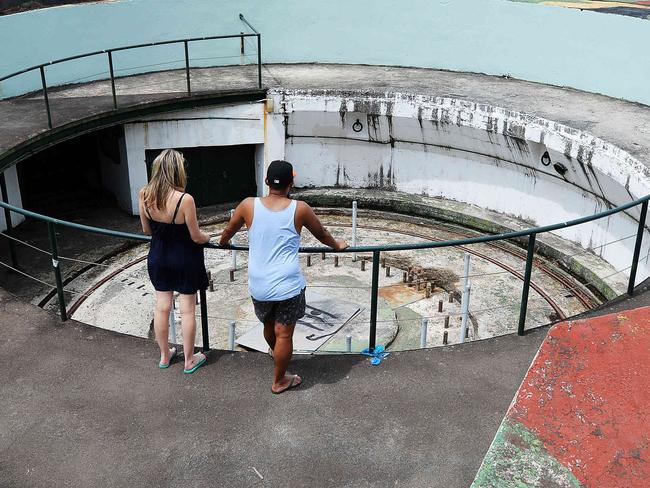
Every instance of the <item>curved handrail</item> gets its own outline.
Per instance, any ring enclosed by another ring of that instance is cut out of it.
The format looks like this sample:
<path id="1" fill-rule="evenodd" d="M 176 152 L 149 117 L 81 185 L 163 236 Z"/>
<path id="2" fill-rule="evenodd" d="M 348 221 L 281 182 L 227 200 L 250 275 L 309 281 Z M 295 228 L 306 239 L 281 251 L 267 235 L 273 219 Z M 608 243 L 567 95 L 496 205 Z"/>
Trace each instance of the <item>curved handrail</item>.
<path id="1" fill-rule="evenodd" d="M 23 69 L 0 78 L 0 82 L 19 75 L 44 67 L 78 59 L 104 54 L 111 52 L 115 52 L 132 49 L 178 43 L 201 41 L 221 39 L 249 37 L 257 37 L 259 33 L 253 34 L 238 34 L 215 36 L 184 38 L 178 39 L 137 44 L 112 48 L 76 55 L 39 64 Z"/>
<path id="2" fill-rule="evenodd" d="M 420 243 L 348 247 L 343 250 L 337 250 L 327 247 L 300 247 L 299 252 L 304 253 L 349 253 L 417 250 L 467 245 L 510 239 L 544 233 L 585 223 L 609 216 L 650 201 L 650 194 L 643 197 L 614 208 L 584 217 L 550 225 L 534 227 L 522 230 L 463 239 L 439 241 L 428 241 Z M 151 237 L 141 234 L 124 232 L 81 224 L 55 218 L 34 212 L 0 201 L 0 207 L 19 214 L 38 220 L 91 233 L 146 242 L 150 241 Z M 248 246 L 236 245 L 220 246 L 209 242 L 205 248 L 226 250 L 249 251 Z"/>
<path id="3" fill-rule="evenodd" d="M 184 44 L 184 67 L 188 96 L 192 95 L 190 68 L 189 43 L 201 41 L 239 38 L 241 41 L 240 54 L 244 55 L 244 38 L 255 37 L 257 41 L 257 80 L 258 88 L 262 88 L 261 34 L 246 20 L 243 14 L 239 14 L 240 20 L 248 26 L 254 33 L 246 33 L 242 32 L 235 34 L 199 37 L 193 37 L 129 45 L 95 51 L 62 58 L 32 66 L 1 77 L 0 82 L 4 81 L 29 72 L 38 70 L 40 74 L 41 84 L 46 111 L 48 127 L 53 128 L 51 109 L 48 94 L 48 87 L 45 69 L 46 67 L 74 60 L 103 54 L 107 55 L 108 70 L 113 102 L 113 108 L 118 109 L 118 101 L 116 89 L 116 79 L 113 60 L 113 53 L 122 51 L 162 45 L 179 44 Z"/>
<path id="4" fill-rule="evenodd" d="M 458 240 L 450 240 L 437 242 L 429 241 L 421 243 L 372 246 L 356 246 L 337 251 L 327 247 L 300 247 L 299 253 L 349 253 L 372 252 L 372 275 L 369 344 L 368 350 L 374 351 L 376 343 L 376 333 L 378 301 L 380 255 L 382 251 L 416 250 L 438 248 L 489 242 L 528 236 L 526 265 L 519 316 L 518 335 L 524 335 L 536 237 L 538 234 L 582 224 L 615 214 L 638 205 L 642 205 L 628 285 L 628 295 L 633 295 L 650 194 L 643 197 L 614 208 L 588 216 L 564 222 L 517 231 Z M 51 254 L 62 321 L 67 319 L 67 315 L 61 271 L 59 267 L 55 228 L 58 225 L 92 233 L 146 242 L 152 238 L 144 235 L 124 232 L 74 223 L 40 214 L 0 201 L 0 207 L 4 208 L 6 221 L 11 222 L 11 212 L 15 212 L 31 218 L 47 222 L 51 245 Z M 204 350 L 209 350 L 207 307 L 205 290 L 200 290 L 201 320 L 203 336 Z M 221 246 L 209 243 L 205 247 L 215 249 L 249 251 L 248 247 L 233 245 Z"/>

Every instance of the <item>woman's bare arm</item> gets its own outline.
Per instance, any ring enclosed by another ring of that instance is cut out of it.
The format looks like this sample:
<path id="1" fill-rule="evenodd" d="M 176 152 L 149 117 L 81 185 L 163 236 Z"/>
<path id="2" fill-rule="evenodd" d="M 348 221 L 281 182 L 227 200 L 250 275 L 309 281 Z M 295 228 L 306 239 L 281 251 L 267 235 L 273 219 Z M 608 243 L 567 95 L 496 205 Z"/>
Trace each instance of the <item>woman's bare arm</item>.
<path id="1" fill-rule="evenodd" d="M 193 241 L 198 244 L 204 244 L 210 241 L 210 236 L 206 233 L 201 231 L 198 224 L 195 202 L 192 196 L 188 194 L 186 194 L 181 203 L 181 208 L 185 217 L 185 221 Z"/>
<path id="2" fill-rule="evenodd" d="M 139 194 L 139 214 L 144 235 L 151 235 L 151 228 L 150 223 L 145 210 L 144 201 L 144 189 L 142 189 Z"/>

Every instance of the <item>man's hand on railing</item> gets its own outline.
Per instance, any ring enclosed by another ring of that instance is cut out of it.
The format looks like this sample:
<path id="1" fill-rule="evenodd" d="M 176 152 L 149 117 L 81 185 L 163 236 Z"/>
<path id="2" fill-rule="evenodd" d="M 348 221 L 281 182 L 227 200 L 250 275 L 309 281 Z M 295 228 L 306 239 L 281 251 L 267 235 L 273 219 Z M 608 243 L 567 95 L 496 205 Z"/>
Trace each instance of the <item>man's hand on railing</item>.
<path id="1" fill-rule="evenodd" d="M 345 240 L 341 239 L 335 239 L 335 246 L 332 248 L 337 251 L 341 251 L 349 247 L 348 243 Z"/>

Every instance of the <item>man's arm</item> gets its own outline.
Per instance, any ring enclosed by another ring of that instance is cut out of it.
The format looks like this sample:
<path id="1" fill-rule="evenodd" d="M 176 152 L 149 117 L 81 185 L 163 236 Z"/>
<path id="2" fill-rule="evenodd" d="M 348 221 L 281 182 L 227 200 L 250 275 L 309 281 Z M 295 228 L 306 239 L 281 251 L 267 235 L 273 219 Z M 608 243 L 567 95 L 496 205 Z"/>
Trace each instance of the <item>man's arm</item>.
<path id="1" fill-rule="evenodd" d="M 220 247 L 228 244 L 232 238 L 242 227 L 246 222 L 246 217 L 251 198 L 247 198 L 238 205 L 226 227 L 222 233 L 219 242 Z"/>
<path id="2" fill-rule="evenodd" d="M 307 228 L 315 238 L 325 245 L 336 250 L 342 250 L 348 247 L 348 245 L 345 240 L 339 239 L 335 239 L 330 233 L 322 224 L 310 206 L 304 202 L 298 202 L 298 213 L 300 224 Z"/>

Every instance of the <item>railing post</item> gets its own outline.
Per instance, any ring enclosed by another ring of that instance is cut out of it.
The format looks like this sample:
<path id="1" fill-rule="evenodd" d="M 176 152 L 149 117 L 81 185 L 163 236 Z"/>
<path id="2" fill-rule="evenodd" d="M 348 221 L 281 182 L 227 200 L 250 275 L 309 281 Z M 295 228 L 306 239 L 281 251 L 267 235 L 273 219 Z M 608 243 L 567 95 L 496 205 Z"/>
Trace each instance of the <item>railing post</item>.
<path id="1" fill-rule="evenodd" d="M 229 351 L 234 351 L 235 349 L 235 344 L 236 326 L 236 322 L 232 321 L 229 325 L 228 347 Z"/>
<path id="2" fill-rule="evenodd" d="M 4 213 L 6 225 L 6 233 L 10 238 L 8 239 L 10 254 L 11 261 L 14 268 L 18 268 L 18 264 L 16 252 L 15 243 L 11 238 L 13 231 L 13 227 L 11 219 L 11 214 L 10 209 L 4 208 Z M 9 203 L 8 194 L 6 183 L 5 173 L 3 171 L 0 175 L 0 188 L 2 200 L 5 203 Z"/>
<path id="3" fill-rule="evenodd" d="M 376 344 L 376 335 L 377 313 L 378 298 L 379 278 L 380 256 L 380 251 L 373 251 L 372 277 L 371 294 L 371 301 L 369 341 L 369 352 L 373 354 Z"/>
<path id="4" fill-rule="evenodd" d="M 640 254 L 647 215 L 648 205 L 647 199 L 642 205 L 638 226 L 634 252 L 630 274 L 627 294 L 633 297 L 636 278 L 637 268 Z"/>
<path id="5" fill-rule="evenodd" d="M 528 244 L 526 266 L 523 285 L 519 319 L 518 330 L 518 335 L 523 336 L 525 331 L 525 327 L 527 311 L 530 284 L 533 262 L 535 242 L 536 240 L 536 233 L 529 234 Z"/>
<path id="6" fill-rule="evenodd" d="M 207 306 L 206 289 L 199 290 L 200 300 L 200 304 L 201 326 L 202 330 L 203 352 L 206 352 L 210 350 L 208 331 L 208 323 Z"/>
<path id="7" fill-rule="evenodd" d="M 420 348 L 423 349 L 427 347 L 428 324 L 428 319 L 426 318 L 422 318 L 421 322 L 420 341 Z"/>
<path id="8" fill-rule="evenodd" d="M 262 64 L 261 57 L 261 34 L 257 33 L 257 38 L 258 70 L 258 88 L 262 89 L 262 67 L 261 69 Z"/>
<path id="9" fill-rule="evenodd" d="M 357 243 L 357 213 L 358 209 L 357 205 L 357 201 L 353 201 L 352 204 L 352 247 L 356 247 Z M 353 263 L 357 261 L 357 254 L 355 251 L 352 256 Z"/>
<path id="10" fill-rule="evenodd" d="M 189 59 L 189 52 L 188 41 L 184 41 L 185 66 L 186 75 L 187 89 L 188 96 L 192 95 L 191 94 L 190 70 Z"/>
<path id="11" fill-rule="evenodd" d="M 114 71 L 112 55 L 112 50 L 107 51 L 109 66 L 110 77 L 112 94 L 113 101 L 113 105 L 114 109 L 117 109 L 117 103 L 115 83 Z"/>
<path id="12" fill-rule="evenodd" d="M 48 222 L 48 230 L 50 242 L 52 263 L 55 279 L 61 318 L 63 322 L 68 319 L 67 314 L 63 287 L 61 274 L 58 257 L 58 248 L 55 224 L 51 222 Z"/>
<path id="13" fill-rule="evenodd" d="M 462 294 L 461 303 L 461 326 L 459 338 L 459 343 L 464 343 L 467 335 L 468 326 L 469 322 L 469 313 L 471 293 L 471 283 L 467 281 Z"/>
<path id="14" fill-rule="evenodd" d="M 43 92 L 46 109 L 48 121 L 48 126 L 51 130 L 52 124 L 49 100 L 46 82 L 44 67 L 40 65 L 40 72 Z"/>
<path id="15" fill-rule="evenodd" d="M 242 55 L 242 57 L 245 53 L 245 47 L 244 34 L 245 33 L 240 31 L 240 55 Z"/>
<path id="16" fill-rule="evenodd" d="M 233 249 L 232 251 L 231 249 L 231 267 L 230 269 L 234 271 L 237 269 L 237 251 Z M 236 245 L 236 233 L 231 239 L 231 245 Z M 232 218 L 234 214 L 234 209 L 230 209 L 230 217 L 232 220 Z"/>
<path id="17" fill-rule="evenodd" d="M 172 307 L 171 307 L 168 319 L 169 327 L 168 339 L 171 344 L 175 344 L 177 339 L 176 323 L 175 312 L 175 300 L 172 294 Z"/>

